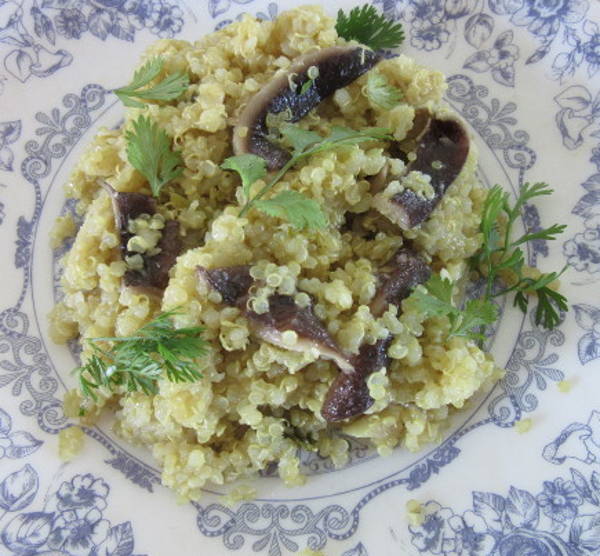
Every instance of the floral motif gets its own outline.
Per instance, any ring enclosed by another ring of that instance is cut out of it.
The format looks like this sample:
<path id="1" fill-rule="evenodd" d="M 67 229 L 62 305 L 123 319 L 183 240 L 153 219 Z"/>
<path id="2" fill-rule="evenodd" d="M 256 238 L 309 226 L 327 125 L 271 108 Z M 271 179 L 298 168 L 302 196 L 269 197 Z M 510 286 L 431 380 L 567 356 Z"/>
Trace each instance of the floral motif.
<path id="1" fill-rule="evenodd" d="M 59 554 L 67 556 L 133 556 L 134 540 L 131 524 L 127 522 L 112 526 L 103 514 L 110 489 L 103 480 L 90 475 L 76 475 L 69 481 L 63 482 L 57 491 L 45 497 L 42 510 L 23 512 L 34 500 L 38 492 L 39 480 L 37 472 L 29 465 L 25 465 L 22 469 L 5 477 L 0 484 L 0 521 L 5 514 L 20 512 L 3 525 L 0 534 L 0 542 L 9 552 L 6 556 L 20 556 L 38 554 Z"/>
<path id="2" fill-rule="evenodd" d="M 418 25 L 413 25 L 411 33 L 411 45 L 421 50 L 430 51 L 439 49 L 442 45 L 448 41 L 450 34 L 442 23 L 434 23 L 430 21 L 426 21 Z"/>
<path id="3" fill-rule="evenodd" d="M 544 447 L 542 455 L 547 461 L 558 465 L 563 463 L 568 459 L 573 459 L 588 464 L 596 462 L 600 462 L 600 413 L 594 410 L 591 414 L 587 424 L 576 422 L 569 425 L 561 431 L 557 438 Z"/>
<path id="4" fill-rule="evenodd" d="M 594 307 L 586 304 L 574 305 L 576 323 L 587 332 L 578 340 L 578 353 L 580 361 L 584 365 L 600 357 L 600 309 Z"/>
<path id="5" fill-rule="evenodd" d="M 452 519 L 452 525 L 453 529 L 456 533 L 456 551 L 459 556 L 485 556 L 492 553 L 495 543 L 495 539 L 493 535 L 489 533 L 487 525 L 485 521 L 482 517 L 471 511 L 467 511 L 463 514 L 462 519 Z"/>
<path id="6" fill-rule="evenodd" d="M 544 491 L 537 496 L 537 502 L 544 513 L 553 520 L 562 522 L 574 518 L 577 514 L 577 507 L 583 503 L 582 497 L 581 497 L 572 481 L 564 481 L 561 477 L 551 481 L 544 482 Z"/>
<path id="7" fill-rule="evenodd" d="M 517 554 L 537 554 L 547 556 L 568 556 L 576 554 L 593 554 L 600 546 L 600 516 L 598 512 L 600 488 L 600 481 L 598 475 L 592 475 L 593 479 L 589 482 L 578 471 L 571 469 L 574 480 L 557 479 L 544 482 L 543 489 L 537 496 L 511 486 L 507 497 L 489 492 L 473 492 L 473 507 L 460 515 L 434 501 L 427 502 L 424 506 L 424 521 L 420 527 L 409 527 L 412 543 L 421 553 L 449 556 L 513 556 Z M 597 513 L 589 514 L 580 513 L 581 508 Z"/>
<path id="8" fill-rule="evenodd" d="M 450 523 L 455 514 L 451 509 L 443 507 L 435 501 L 430 501 L 423 505 L 423 513 L 424 519 L 422 525 L 409 527 L 412 537 L 412 543 L 418 548 L 420 552 L 429 552 L 433 554 L 445 554 L 455 551 L 456 544 L 455 531 Z"/>
<path id="9" fill-rule="evenodd" d="M 563 250 L 569 265 L 579 272 L 585 272 L 597 276 L 600 272 L 600 147 L 594 147 L 591 151 L 590 161 L 596 166 L 595 172 L 582 183 L 582 187 L 587 191 L 577 202 L 572 212 L 584 219 L 584 230 L 576 234 L 563 244 Z M 560 108 L 556 115 L 556 123 L 562 137 L 563 143 L 570 150 L 578 149 L 584 143 L 585 137 L 594 124 L 600 121 L 600 91 L 594 97 L 588 88 L 580 85 L 573 85 L 560 92 L 554 99 Z M 600 128 L 589 133 L 589 137 L 600 138 Z"/>
<path id="10" fill-rule="evenodd" d="M 95 507 L 85 513 L 73 510 L 64 511 L 53 521 L 53 529 L 47 540 L 48 548 L 66 551 L 73 556 L 87 556 L 93 547 L 101 543 L 107 537 L 110 525 L 107 520 L 102 519 L 102 513 Z"/>
<path id="11" fill-rule="evenodd" d="M 0 0 L 0 42 L 9 46 L 9 50 L 3 55 L 4 66 L 8 73 L 20 81 L 25 82 L 33 76 L 48 77 L 72 62 L 72 54 L 63 48 L 55 47 L 61 38 L 68 41 L 81 39 L 87 32 L 104 41 L 111 37 L 126 41 L 133 41 L 137 30 L 145 29 L 162 38 L 171 38 L 181 31 L 183 24 L 183 13 L 176 3 L 170 0 L 42 0 L 25 0 L 20 4 L 12 0 Z"/>
<path id="12" fill-rule="evenodd" d="M 76 476 L 71 482 L 64 482 L 57 492 L 58 508 L 61 510 L 73 510 L 95 508 L 102 510 L 106 508 L 106 498 L 109 492 L 109 486 L 101 479 L 96 479 L 90 474 Z"/>
<path id="13" fill-rule="evenodd" d="M 23 431 L 11 431 L 12 427 L 12 420 L 8 413 L 0 408 L 0 460 L 4 457 L 11 459 L 16 459 L 25 457 L 36 451 L 42 444 L 43 442 L 33 437 L 30 433 Z"/>
<path id="14" fill-rule="evenodd" d="M 152 29 L 160 38 L 173 38 L 176 34 L 180 32 L 183 26 L 183 12 L 177 5 L 169 5 L 161 2 L 158 12 L 156 20 Z"/>
<path id="15" fill-rule="evenodd" d="M 528 30 L 537 35 L 546 37 L 555 35 L 558 31 L 561 24 L 571 25 L 581 21 L 585 15 L 589 7 L 587 0 L 524 0 L 520 8 L 513 13 L 511 20 L 514 24 L 521 26 L 526 26 Z"/>
<path id="16" fill-rule="evenodd" d="M 19 120 L 12 121 L 0 122 L 0 170 L 11 172 L 13 168 L 14 155 L 12 150 L 7 146 L 16 142 L 20 136 L 21 132 L 21 121 Z"/>
<path id="17" fill-rule="evenodd" d="M 88 28 L 87 20 L 84 14 L 77 8 L 67 8 L 60 11 L 54 19 L 57 32 L 66 38 L 71 39 L 79 39 Z"/>
<path id="18" fill-rule="evenodd" d="M 514 87 L 515 70 L 514 65 L 519 56 L 519 49 L 516 45 L 512 44 L 514 36 L 513 31 L 509 30 L 499 35 L 490 49 L 477 51 L 465 61 L 464 67 L 480 73 L 482 73 L 489 70 L 494 80 L 503 85 Z"/>
<path id="19" fill-rule="evenodd" d="M 596 555 L 600 549 L 600 473 L 594 469 L 587 476 L 571 466 L 569 479 L 559 477 L 543 482 L 541 490 L 536 494 L 511 486 L 507 496 L 489 492 L 472 492 L 472 507 L 461 515 L 435 501 L 430 501 L 424 505 L 424 521 L 420 527 L 409 527 L 413 545 L 422 553 L 450 556 L 513 556 L 517 554 L 526 554 L 550 556 Z M 570 459 L 590 465 L 600 462 L 600 411 L 592 411 L 587 424 L 570 423 L 558 437 L 543 449 L 543 458 L 559 466 Z"/>

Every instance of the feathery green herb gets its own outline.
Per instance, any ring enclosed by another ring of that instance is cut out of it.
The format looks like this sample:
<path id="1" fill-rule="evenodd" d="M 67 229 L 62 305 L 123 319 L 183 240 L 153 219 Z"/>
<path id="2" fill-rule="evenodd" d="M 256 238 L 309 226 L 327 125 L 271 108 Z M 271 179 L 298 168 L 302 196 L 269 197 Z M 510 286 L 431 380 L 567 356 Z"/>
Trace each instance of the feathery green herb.
<path id="1" fill-rule="evenodd" d="M 513 241 L 512 236 L 514 224 L 527 203 L 537 197 L 549 195 L 554 191 L 545 183 L 525 184 L 522 187 L 513 206 L 509 203 L 509 195 L 497 185 L 490 190 L 485 202 L 480 230 L 483 236 L 482 249 L 472 259 L 473 268 L 481 270 L 486 279 L 485 298 L 497 297 L 515 291 L 514 305 L 519 307 L 525 314 L 527 310 L 530 294 L 537 294 L 538 302 L 535 314 L 535 323 L 549 329 L 554 328 L 560 321 L 560 311 L 568 310 L 566 297 L 548 286 L 563 273 L 566 267 L 559 272 L 553 272 L 542 274 L 535 279 L 524 275 L 525 255 L 521 246 L 530 241 L 537 240 L 553 240 L 566 229 L 566 225 L 553 225 L 548 228 L 526 233 Z M 498 291 L 493 291 L 494 285 L 503 273 L 511 272 L 514 276 L 514 283 Z M 501 217 L 505 221 L 500 225 Z"/>
<path id="2" fill-rule="evenodd" d="M 399 104 L 403 95 L 401 90 L 389 84 L 389 83 L 384 75 L 374 72 L 370 72 L 367 79 L 366 92 L 368 98 L 374 103 L 383 109 L 390 110 Z"/>
<path id="3" fill-rule="evenodd" d="M 134 336 L 122 337 L 95 338 L 87 340 L 95 351 L 84 365 L 74 370 L 79 379 L 80 390 L 85 397 L 97 400 L 96 391 L 101 388 L 109 392 L 123 386 L 128 392 L 141 391 L 147 394 L 156 394 L 158 390 L 158 380 L 165 378 L 171 382 L 193 382 L 201 378 L 196 359 L 206 354 L 207 344 L 201 335 L 202 327 L 175 328 L 172 319 L 176 312 L 171 311 L 163 313 L 139 329 Z M 105 344 L 111 344 L 107 349 L 100 346 Z"/>
<path id="4" fill-rule="evenodd" d="M 526 233 L 515 240 L 511 239 L 514 224 L 528 202 L 537 197 L 550 195 L 553 191 L 546 183 L 524 184 L 513 206 L 509 201 L 509 195 L 497 185 L 490 190 L 485 200 L 480 228 L 483 238 L 482 248 L 471 260 L 473 268 L 480 271 L 485 279 L 485 288 L 480 298 L 468 301 L 462 310 L 453 305 L 453 285 L 451 281 L 434 274 L 426 284 L 415 289 L 412 295 L 421 310 L 428 316 L 447 316 L 450 322 L 450 336 L 459 335 L 481 340 L 483 335 L 472 331 L 478 327 L 480 331 L 497 319 L 497 309 L 492 299 L 511 292 L 515 293 L 514 304 L 526 314 L 530 295 L 537 295 L 538 303 L 534 317 L 535 323 L 551 330 L 560 322 L 560 312 L 568 310 L 566 297 L 548 286 L 565 271 L 542 274 L 535 279 L 524 275 L 525 255 L 520 246 L 532 240 L 552 240 L 565 229 L 566 225 L 553 225 L 548 228 Z M 498 290 L 495 286 L 507 272 L 511 275 L 510 284 Z"/>
<path id="5" fill-rule="evenodd" d="M 355 7 L 347 15 L 342 9 L 337 12 L 336 30 L 339 36 L 347 40 L 354 40 L 374 50 L 397 47 L 404 41 L 404 33 L 401 23 L 395 22 L 378 12 L 374 5 L 366 4 L 360 7 Z"/>
<path id="6" fill-rule="evenodd" d="M 151 59 L 134 73 L 131 83 L 114 91 L 123 104 L 129 107 L 143 108 L 147 105 L 135 99 L 158 101 L 167 101 L 176 99 L 189 87 L 189 79 L 186 73 L 179 72 L 167 75 L 165 78 L 153 85 L 148 86 L 150 82 L 157 78 L 162 71 L 163 67 L 163 60 L 159 56 Z"/>
<path id="7" fill-rule="evenodd" d="M 433 274 L 425 284 L 416 288 L 412 295 L 412 299 L 416 301 L 420 310 L 428 317 L 447 316 L 450 323 L 450 330 L 447 336 L 463 336 L 476 340 L 483 340 L 483 334 L 472 331 L 474 328 L 489 325 L 498 319 L 498 308 L 490 299 L 477 299 L 469 300 L 462 309 L 455 306 L 453 299 L 454 284 L 450 279 L 442 277 L 438 274 Z"/>
<path id="8" fill-rule="evenodd" d="M 250 208 L 254 207 L 269 215 L 283 218 L 289 221 L 297 228 L 324 228 L 327 223 L 326 217 L 318 203 L 307 198 L 298 192 L 284 191 L 267 200 L 261 200 L 282 178 L 290 169 L 303 160 L 317 153 L 345 146 L 355 145 L 368 141 L 391 141 L 390 130 L 382 128 L 369 128 L 359 131 L 333 125 L 329 136 L 323 137 L 315 132 L 304 130 L 295 124 L 282 124 L 279 130 L 284 142 L 292 147 L 291 159 L 253 196 L 251 196 L 251 186 L 258 180 L 268 176 L 264 158 L 251 154 L 245 154 L 227 158 L 220 167 L 235 171 L 241 176 L 246 201 L 240 212 L 240 216 L 244 216 Z"/>
<path id="9" fill-rule="evenodd" d="M 170 181 L 181 175 L 183 171 L 183 163 L 180 151 L 172 150 L 172 141 L 165 131 L 148 117 L 141 115 L 132 122 L 133 128 L 125 133 L 128 160 L 149 182 L 153 195 L 158 196 L 163 186 Z"/>

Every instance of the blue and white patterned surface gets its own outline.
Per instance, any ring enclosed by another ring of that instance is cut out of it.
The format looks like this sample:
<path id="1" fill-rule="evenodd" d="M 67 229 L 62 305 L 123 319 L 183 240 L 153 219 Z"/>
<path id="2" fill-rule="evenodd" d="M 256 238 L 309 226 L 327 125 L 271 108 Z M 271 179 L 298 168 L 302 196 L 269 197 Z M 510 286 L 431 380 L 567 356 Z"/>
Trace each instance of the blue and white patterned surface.
<path id="1" fill-rule="evenodd" d="M 373 0 L 383 12 L 406 23 L 406 53 L 448 74 L 447 100 L 469 122 L 480 151 L 482 180 L 514 190 L 522 182 L 545 179 L 558 190 L 550 201 L 526 208 L 523 225 L 532 230 L 559 220 L 570 225 L 561 242 L 533 244 L 528 259 L 544 269 L 569 265 L 562 284 L 574 306 L 555 332 L 537 329 L 530 319 L 507 309 L 490 348 L 509 373 L 491 392 L 458 415 L 444 443 L 413 455 L 398 449 L 390 458 L 375 458 L 362 442 L 353 445 L 352 463 L 346 470 L 332 471 L 329 461 L 307 454 L 303 464 L 311 476 L 306 486 L 287 490 L 267 471 L 256 483 L 259 499 L 229 507 L 222 502 L 223 488 L 208 492 L 199 502 L 180 506 L 162 486 L 150 456 L 118 441 L 104 425 L 88 430 L 85 453 L 67 466 L 58 461 L 56 434 L 68 424 L 59 405 L 73 361 L 70 351 L 52 345 L 47 337 L 45 315 L 55 299 L 55 258 L 46 241 L 52 220 L 67 207 L 60 188 L 75 160 L 98 127 L 117 125 L 122 112 L 110 90 L 125 81 L 144 46 L 158 38 L 190 38 L 224 26 L 247 12 L 267 20 L 300 2 L 292 0 L 206 0 L 186 3 L 169 0 L 0 0 L 0 253 L 4 263 L 0 276 L 0 555 L 101 556 L 223 554 L 293 554 L 307 547 L 335 556 L 412 555 L 600 555 L 600 187 L 600 3 L 596 0 Z M 424 503 L 427 517 L 419 528 L 407 525 L 405 502 L 412 497 Z M 532 418 L 532 431 L 519 436 L 513 425 L 522 418 Z M 567 378 L 574 387 L 569 394 L 560 393 L 555 384 Z M 353 6 L 349 0 L 337 0 L 327 10 Z"/>

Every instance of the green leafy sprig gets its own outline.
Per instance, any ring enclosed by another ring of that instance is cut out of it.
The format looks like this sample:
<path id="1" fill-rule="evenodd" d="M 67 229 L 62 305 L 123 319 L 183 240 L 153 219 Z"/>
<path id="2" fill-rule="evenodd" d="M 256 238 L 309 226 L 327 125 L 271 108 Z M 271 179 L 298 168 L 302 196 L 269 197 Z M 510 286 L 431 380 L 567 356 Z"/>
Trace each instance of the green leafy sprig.
<path id="1" fill-rule="evenodd" d="M 447 336 L 463 336 L 475 340 L 483 340 L 483 334 L 473 331 L 473 329 L 491 324 L 498 318 L 498 307 L 489 299 L 475 299 L 467 301 L 462 310 L 453 303 L 454 284 L 450 279 L 443 277 L 438 274 L 433 274 L 425 284 L 416 288 L 412 295 L 412 299 L 416 301 L 420 310 L 428 317 L 447 316 L 450 323 L 450 330 Z"/>
<path id="2" fill-rule="evenodd" d="M 373 5 L 365 4 L 365 5 L 353 8 L 347 15 L 342 9 L 337 12 L 336 30 L 339 36 L 349 41 L 354 40 L 374 50 L 397 47 L 404 41 L 404 33 L 401 23 L 393 21 L 377 11 Z"/>
<path id="3" fill-rule="evenodd" d="M 403 96 L 403 94 L 401 90 L 389 84 L 389 83 L 384 75 L 374 72 L 370 72 L 367 79 L 366 92 L 368 98 L 375 104 L 384 109 L 389 110 L 393 108 L 399 104 Z"/>
<path id="4" fill-rule="evenodd" d="M 473 331 L 477 328 L 481 331 L 497 319 L 497 310 L 493 298 L 515 292 L 514 304 L 526 314 L 531 294 L 537 295 L 538 303 L 534 317 L 536 324 L 548 329 L 554 328 L 560 321 L 560 312 L 569 310 L 565 296 L 549 287 L 564 271 L 541 274 L 538 278 L 532 278 L 524 275 L 525 257 L 522 246 L 532 240 L 552 240 L 565 229 L 566 225 L 554 225 L 538 231 L 527 232 L 513 241 L 512 234 L 514 225 L 528 202 L 537 197 L 550 195 L 553 191 L 546 183 L 524 184 L 513 206 L 509 203 L 509 195 L 497 185 L 490 190 L 485 200 L 480 228 L 483 238 L 481 250 L 471 259 L 473 269 L 481 272 L 485 279 L 485 288 L 480 298 L 468 301 L 462 310 L 453 304 L 453 282 L 434 274 L 428 282 L 414 291 L 412 295 L 421 311 L 427 316 L 447 316 L 450 322 L 449 336 L 462 336 L 482 340 L 482 333 Z M 511 277 L 510 283 L 499 290 L 496 286 L 508 272 Z"/>
<path id="5" fill-rule="evenodd" d="M 292 147 L 291 158 L 255 195 L 251 197 L 251 187 L 256 181 L 267 177 L 267 167 L 263 158 L 253 154 L 245 154 L 227 158 L 220 167 L 236 171 L 241 178 L 246 201 L 240 212 L 242 217 L 253 207 L 269 215 L 284 218 L 297 228 L 324 228 L 327 224 L 327 219 L 318 203 L 295 191 L 283 191 L 266 200 L 262 199 L 283 177 L 290 169 L 305 159 L 317 153 L 345 146 L 355 145 L 368 141 L 391 141 L 390 130 L 382 128 L 369 128 L 359 131 L 337 126 L 332 127 L 330 135 L 324 138 L 316 132 L 305 130 L 296 125 L 287 123 L 281 126 L 279 130 L 284 141 Z"/>
<path id="6" fill-rule="evenodd" d="M 96 338 L 86 340 L 92 346 L 93 352 L 84 365 L 75 369 L 74 373 L 78 376 L 80 389 L 84 397 L 97 400 L 97 390 L 102 389 L 112 392 L 123 386 L 128 392 L 141 391 L 147 394 L 156 394 L 158 390 L 158 380 L 165 378 L 171 382 L 195 382 L 202 376 L 198 369 L 197 359 L 206 354 L 208 345 L 201 335 L 203 331 L 202 327 L 175 328 L 172 319 L 177 312 L 172 311 L 163 313 L 139 329 L 134 336 Z M 110 347 L 100 347 L 106 344 Z"/>
<path id="7" fill-rule="evenodd" d="M 530 294 L 537 294 L 538 304 L 535 314 L 535 323 L 549 329 L 554 328 L 560 321 L 560 311 L 568 310 L 566 297 L 548 286 L 564 272 L 566 267 L 559 272 L 545 273 L 534 279 L 523 274 L 525 263 L 525 255 L 521 246 L 530 241 L 539 240 L 553 240 L 566 229 L 566 225 L 555 224 L 545 229 L 526 233 L 516 239 L 512 239 L 514 224 L 528 202 L 537 197 L 550 195 L 553 191 L 546 183 L 539 182 L 532 185 L 527 183 L 523 185 L 513 206 L 509 203 L 509 195 L 497 185 L 490 190 L 485 201 L 480 230 L 483 236 L 483 247 L 472 259 L 473 268 L 482 270 L 486 280 L 485 294 L 486 298 L 497 297 L 515 291 L 514 305 L 519 307 L 525 314 L 527 310 Z M 494 285 L 503 273 L 511 272 L 514 276 L 514 284 L 506 286 L 498 291 L 494 291 Z M 501 217 L 504 221 L 501 225 Z"/>
<path id="8" fill-rule="evenodd" d="M 172 140 L 159 126 L 148 117 L 141 115 L 132 122 L 133 130 L 129 130 L 124 134 L 127 142 L 127 154 L 129 162 L 149 181 L 153 196 L 158 196 L 162 188 L 165 184 L 181 175 L 183 171 L 183 164 L 181 152 L 172 149 Z"/>
<path id="9" fill-rule="evenodd" d="M 156 101 L 167 101 L 176 99 L 189 87 L 189 79 L 186 73 L 179 72 L 170 74 L 160 81 L 154 84 L 149 86 L 150 82 L 156 79 L 162 71 L 164 62 L 161 57 L 154 57 L 147 62 L 135 72 L 131 83 L 114 91 L 123 104 L 129 107 L 143 108 L 147 105 L 137 99 Z"/>

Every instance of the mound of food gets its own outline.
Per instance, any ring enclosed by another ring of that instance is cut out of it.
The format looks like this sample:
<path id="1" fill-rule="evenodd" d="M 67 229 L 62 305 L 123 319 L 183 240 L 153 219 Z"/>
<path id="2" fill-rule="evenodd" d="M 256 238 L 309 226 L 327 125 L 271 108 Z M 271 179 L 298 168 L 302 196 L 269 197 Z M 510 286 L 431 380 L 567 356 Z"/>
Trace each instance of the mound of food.
<path id="1" fill-rule="evenodd" d="M 68 393 L 64 403 L 68 414 L 90 423 L 104 407 L 116 414 L 116 431 L 126 440 L 149 448 L 163 470 L 163 482 L 183 497 L 197 498 L 206 482 L 218 484 L 253 475 L 275 462 L 280 476 L 289 486 L 303 483 L 298 450 L 311 449 L 342 467 L 348 459 L 348 435 L 369 440 L 382 456 L 400 445 L 412 451 L 439 439 L 452 411 L 503 374 L 470 333 L 459 333 L 452 312 L 428 309 L 423 297 L 449 284 L 454 287 L 443 301 L 449 306 L 461 295 L 470 268 L 468 260 L 482 247 L 481 219 L 486 193 L 476 178 L 477 153 L 464 123 L 443 101 L 444 76 L 412 60 L 358 43 L 318 7 L 302 7 L 280 15 L 274 22 L 247 17 L 195 42 L 161 40 L 149 48 L 130 86 L 115 91 L 128 107 L 121 129 L 100 131 L 74 170 L 66 188 L 83 220 L 63 261 L 62 298 L 51 315 L 51 332 L 58 343 L 80 337 L 82 349 L 81 390 Z M 53 237 L 57 242 L 75 231 L 71 218 L 60 217 Z"/>

